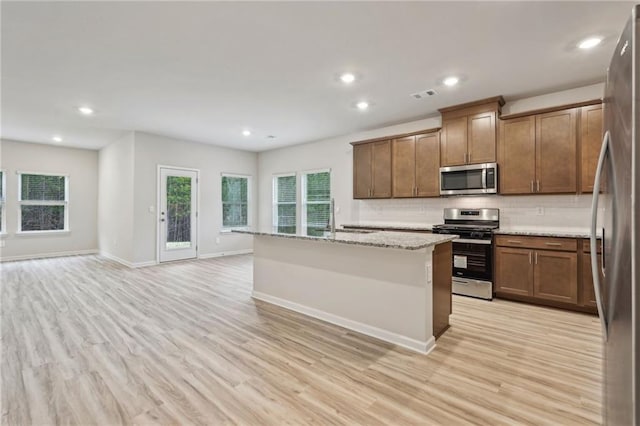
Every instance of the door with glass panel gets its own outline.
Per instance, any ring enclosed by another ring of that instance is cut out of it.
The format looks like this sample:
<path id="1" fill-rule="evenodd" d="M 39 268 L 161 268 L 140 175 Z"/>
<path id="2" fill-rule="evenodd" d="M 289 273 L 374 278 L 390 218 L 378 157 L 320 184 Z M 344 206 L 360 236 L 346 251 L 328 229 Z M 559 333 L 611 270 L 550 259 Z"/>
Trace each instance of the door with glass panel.
<path id="1" fill-rule="evenodd" d="M 159 261 L 162 262 L 189 259 L 197 257 L 197 196 L 198 172 L 193 170 L 161 167 L 159 172 L 160 186 L 159 229 Z"/>

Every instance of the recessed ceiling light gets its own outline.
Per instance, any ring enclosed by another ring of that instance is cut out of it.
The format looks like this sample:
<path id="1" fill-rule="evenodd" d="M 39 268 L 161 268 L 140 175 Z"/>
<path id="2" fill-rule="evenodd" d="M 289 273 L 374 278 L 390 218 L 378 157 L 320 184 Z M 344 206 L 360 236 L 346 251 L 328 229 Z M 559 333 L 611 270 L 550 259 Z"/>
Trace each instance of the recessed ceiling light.
<path id="1" fill-rule="evenodd" d="M 369 105 L 369 103 L 365 101 L 361 101 L 357 103 L 356 106 L 359 110 L 364 110 L 368 109 Z"/>
<path id="2" fill-rule="evenodd" d="M 251 135 L 251 131 L 247 129 L 246 129 L 242 131 L 242 134 L 245 136 L 249 136 Z"/>
<path id="3" fill-rule="evenodd" d="M 603 38 L 599 37 L 590 37 L 581 41 L 578 45 L 579 49 L 590 49 L 600 44 Z"/>
<path id="4" fill-rule="evenodd" d="M 91 115 L 95 112 L 94 111 L 92 108 L 85 106 L 81 106 L 83 107 L 79 107 L 78 110 L 81 114 L 86 115 Z"/>
<path id="5" fill-rule="evenodd" d="M 354 82 L 356 78 L 354 74 L 350 73 L 345 73 L 340 76 L 340 80 L 344 83 L 346 84 L 350 84 Z"/>
<path id="6" fill-rule="evenodd" d="M 52 139 L 54 142 L 59 143 L 63 141 L 63 138 L 60 136 L 56 136 L 58 135 L 54 136 L 53 135 Z"/>
<path id="7" fill-rule="evenodd" d="M 450 87 L 454 86 L 459 83 L 459 78 L 454 76 L 451 76 L 444 79 L 443 82 L 445 85 Z"/>

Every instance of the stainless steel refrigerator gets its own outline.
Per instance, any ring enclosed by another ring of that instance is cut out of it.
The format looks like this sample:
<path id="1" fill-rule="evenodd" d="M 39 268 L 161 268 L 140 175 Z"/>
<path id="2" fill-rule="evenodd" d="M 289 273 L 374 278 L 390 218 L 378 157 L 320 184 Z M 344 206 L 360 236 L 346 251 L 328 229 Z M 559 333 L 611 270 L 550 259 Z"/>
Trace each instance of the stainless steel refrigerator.
<path id="1" fill-rule="evenodd" d="M 640 147 L 639 143 L 640 119 L 640 83 L 639 32 L 638 22 L 640 6 L 635 6 L 615 49 L 607 74 L 604 100 L 604 138 L 596 175 L 592 208 L 591 251 L 592 270 L 600 319 L 602 323 L 604 343 L 603 396 L 603 420 L 606 425 L 640 425 L 640 417 L 638 399 L 640 395 L 638 372 L 640 368 L 638 318 L 640 307 L 640 290 L 638 276 L 640 237 L 639 227 L 640 196 Z M 596 238 L 602 238 L 602 254 L 598 255 L 596 248 Z"/>

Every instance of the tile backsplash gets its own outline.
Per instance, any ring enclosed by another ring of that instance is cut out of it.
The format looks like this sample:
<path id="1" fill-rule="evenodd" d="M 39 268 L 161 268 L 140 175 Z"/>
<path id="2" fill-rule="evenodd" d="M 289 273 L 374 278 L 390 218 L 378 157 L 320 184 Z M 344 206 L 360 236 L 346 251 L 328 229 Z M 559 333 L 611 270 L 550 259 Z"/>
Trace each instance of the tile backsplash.
<path id="1" fill-rule="evenodd" d="M 514 227 L 547 227 L 552 228 L 585 229 L 589 227 L 591 200 L 591 194 L 584 195 L 547 195 L 525 196 L 467 196 L 425 199 L 392 199 L 370 200 L 354 200 L 352 207 L 353 220 L 357 222 L 395 222 L 435 224 L 443 222 L 443 208 L 500 208 L 501 227 L 505 228 Z"/>

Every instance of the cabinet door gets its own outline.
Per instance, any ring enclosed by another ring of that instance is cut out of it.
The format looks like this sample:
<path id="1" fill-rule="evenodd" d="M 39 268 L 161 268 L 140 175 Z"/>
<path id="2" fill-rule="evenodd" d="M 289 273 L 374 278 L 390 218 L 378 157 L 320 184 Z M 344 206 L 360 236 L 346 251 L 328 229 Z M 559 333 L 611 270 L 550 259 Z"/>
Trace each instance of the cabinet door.
<path id="1" fill-rule="evenodd" d="M 576 109 L 569 109 L 536 116 L 536 174 L 539 185 L 538 193 L 565 193 L 576 192 L 576 166 L 577 162 L 576 153 Z"/>
<path id="2" fill-rule="evenodd" d="M 577 303 L 577 253 L 539 250 L 534 253 L 534 297 L 550 300 L 568 303 Z"/>
<path id="3" fill-rule="evenodd" d="M 527 194 L 534 191 L 536 165 L 535 158 L 536 152 L 535 145 L 535 116 L 531 116 L 499 121 L 499 185 L 501 194 Z"/>
<path id="4" fill-rule="evenodd" d="M 467 153 L 468 151 L 467 163 L 473 164 L 480 163 L 496 162 L 496 113 L 492 111 L 472 115 L 468 117 L 468 130 Z"/>
<path id="5" fill-rule="evenodd" d="M 440 136 L 438 132 L 421 135 L 416 135 L 415 140 L 416 174 L 415 178 L 416 184 L 416 193 L 418 197 L 439 197 L 439 176 L 440 154 Z"/>
<path id="6" fill-rule="evenodd" d="M 500 292 L 526 296 L 531 296 L 533 293 L 533 268 L 532 262 L 533 252 L 530 250 L 513 248 L 497 247 L 495 250 L 495 264 L 496 268 L 495 281 L 496 292 Z"/>
<path id="7" fill-rule="evenodd" d="M 590 253 L 583 253 L 582 264 L 582 302 L 584 306 L 597 308 L 591 265 L 591 258 Z M 601 271 L 601 258 L 599 253 L 598 258 L 598 271 Z M 600 272 L 600 282 L 603 282 L 603 277 Z"/>
<path id="8" fill-rule="evenodd" d="M 447 166 L 462 165 L 466 164 L 468 128 L 467 125 L 467 116 L 459 118 L 444 120 L 442 124 L 441 149 L 441 166 Z"/>
<path id="9" fill-rule="evenodd" d="M 592 192 L 597 164 L 603 137 L 603 112 L 602 105 L 583 106 L 581 109 L 580 131 L 581 135 L 581 153 L 580 158 L 581 162 L 580 187 L 580 192 Z"/>
<path id="10" fill-rule="evenodd" d="M 372 148 L 372 198 L 390 198 L 392 193 L 391 188 L 391 141 L 374 142 Z"/>
<path id="11" fill-rule="evenodd" d="M 393 197 L 415 197 L 415 191 L 416 162 L 415 141 L 415 136 L 403 137 L 405 138 L 396 139 L 392 141 L 392 161 Z"/>
<path id="12" fill-rule="evenodd" d="M 353 148 L 353 198 L 356 199 L 371 198 L 372 168 L 372 144 L 370 143 L 365 144 L 355 145 Z"/>

